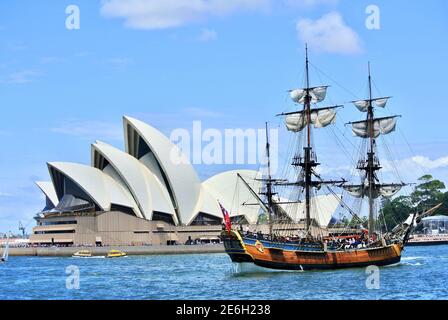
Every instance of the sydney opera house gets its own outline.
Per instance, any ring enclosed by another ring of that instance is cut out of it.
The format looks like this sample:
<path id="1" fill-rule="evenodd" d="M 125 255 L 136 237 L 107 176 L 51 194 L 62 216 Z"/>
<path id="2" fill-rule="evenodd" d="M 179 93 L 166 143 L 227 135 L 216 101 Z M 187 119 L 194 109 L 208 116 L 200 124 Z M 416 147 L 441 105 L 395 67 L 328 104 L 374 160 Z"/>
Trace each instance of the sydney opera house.
<path id="1" fill-rule="evenodd" d="M 256 206 L 238 206 L 238 210 L 232 210 L 235 206 L 235 198 L 240 202 L 255 202 L 248 189 L 237 188 L 237 172 L 249 182 L 255 191 L 262 187 L 255 178 L 261 176 L 257 171 L 243 170 L 223 172 L 201 182 L 194 168 L 182 155 L 180 149 L 159 131 L 145 123 L 129 117 L 123 117 L 125 152 L 106 143 L 97 141 L 91 145 L 91 165 L 62 162 L 47 162 L 49 174 L 51 181 L 35 182 L 46 197 L 45 207 L 36 217 L 37 223 L 30 238 L 31 243 L 40 244 L 109 245 L 132 245 L 184 243 L 190 240 L 200 239 L 213 242 L 220 233 L 223 217 L 217 200 L 231 212 L 232 220 L 251 225 L 257 224 L 260 209 Z M 328 223 L 337 205 L 330 197 L 326 203 L 327 208 L 322 221 Z M 296 217 L 290 217 L 298 222 L 300 218 L 299 207 Z"/>

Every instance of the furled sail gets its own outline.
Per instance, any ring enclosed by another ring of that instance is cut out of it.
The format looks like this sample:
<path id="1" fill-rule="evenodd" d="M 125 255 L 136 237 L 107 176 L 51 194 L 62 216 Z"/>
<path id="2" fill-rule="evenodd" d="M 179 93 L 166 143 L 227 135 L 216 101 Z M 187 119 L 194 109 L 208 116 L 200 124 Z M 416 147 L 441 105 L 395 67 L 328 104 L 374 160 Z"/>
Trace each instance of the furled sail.
<path id="1" fill-rule="evenodd" d="M 384 184 L 382 185 L 375 185 L 372 189 L 372 198 L 375 199 L 381 196 L 386 198 L 390 198 L 399 192 L 404 185 L 405 184 Z M 351 196 L 358 198 L 368 197 L 370 194 L 370 189 L 368 185 L 348 185 L 343 187 Z"/>
<path id="2" fill-rule="evenodd" d="M 369 101 L 372 101 L 377 107 L 384 108 L 390 98 L 391 97 L 382 97 L 384 98 L 380 98 L 369 100 L 363 100 L 353 101 L 352 103 L 357 107 L 359 111 L 363 112 L 367 112 L 368 111 Z"/>
<path id="3" fill-rule="evenodd" d="M 387 117 L 383 118 L 373 119 L 373 138 L 377 138 L 381 134 L 385 135 L 395 131 L 397 119 L 397 115 L 392 117 Z M 368 120 L 363 120 L 365 121 L 352 122 L 352 130 L 354 135 L 363 138 L 369 138 L 371 135 L 371 131 Z"/>
<path id="4" fill-rule="evenodd" d="M 317 103 L 321 102 L 325 100 L 328 86 L 319 86 L 321 87 L 310 88 L 309 91 L 311 98 L 311 102 L 313 103 Z M 306 91 L 307 93 L 306 89 L 296 89 L 290 91 L 290 96 L 292 100 L 296 103 L 303 104 L 305 103 Z"/>
<path id="5" fill-rule="evenodd" d="M 336 122 L 337 107 L 331 107 L 327 108 L 315 109 L 310 111 L 310 123 L 314 125 L 315 128 L 322 128 L 334 123 Z M 285 119 L 286 126 L 289 131 L 295 132 L 299 132 L 303 130 L 307 125 L 307 115 L 305 111 L 292 113 L 287 115 Z"/>

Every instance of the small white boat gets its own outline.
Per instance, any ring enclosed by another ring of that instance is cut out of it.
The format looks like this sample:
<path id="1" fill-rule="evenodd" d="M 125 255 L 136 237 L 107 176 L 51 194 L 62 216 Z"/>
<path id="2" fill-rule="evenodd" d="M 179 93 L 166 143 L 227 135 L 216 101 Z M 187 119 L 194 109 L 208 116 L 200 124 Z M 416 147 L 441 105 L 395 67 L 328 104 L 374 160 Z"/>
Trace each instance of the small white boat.
<path id="1" fill-rule="evenodd" d="M 9 255 L 9 242 L 7 242 L 1 259 L 0 260 L 1 263 L 3 263 L 7 262 Z"/>

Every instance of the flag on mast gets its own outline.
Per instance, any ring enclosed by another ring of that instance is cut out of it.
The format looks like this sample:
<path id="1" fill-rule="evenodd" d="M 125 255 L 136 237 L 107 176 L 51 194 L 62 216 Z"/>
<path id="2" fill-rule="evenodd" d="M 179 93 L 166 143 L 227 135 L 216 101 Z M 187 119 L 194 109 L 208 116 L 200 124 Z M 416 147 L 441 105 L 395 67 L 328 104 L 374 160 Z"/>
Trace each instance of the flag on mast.
<path id="1" fill-rule="evenodd" d="M 227 232 L 230 233 L 231 229 L 231 221 L 230 216 L 227 210 L 223 207 L 219 201 L 217 202 L 219 203 L 224 219 L 224 221 Z"/>

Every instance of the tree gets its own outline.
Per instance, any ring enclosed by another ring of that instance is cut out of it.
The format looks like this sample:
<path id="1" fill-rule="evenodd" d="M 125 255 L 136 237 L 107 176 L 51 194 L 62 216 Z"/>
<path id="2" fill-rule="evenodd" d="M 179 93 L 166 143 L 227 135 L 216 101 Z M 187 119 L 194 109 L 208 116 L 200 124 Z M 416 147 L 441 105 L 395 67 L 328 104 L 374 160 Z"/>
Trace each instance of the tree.
<path id="1" fill-rule="evenodd" d="M 258 223 L 261 224 L 267 224 L 269 221 L 268 216 L 264 213 L 262 214 L 260 214 L 258 218 Z"/>
<path id="2" fill-rule="evenodd" d="M 442 207 L 439 210 L 440 213 L 444 215 L 448 215 L 448 192 L 445 192 L 443 196 L 443 203 Z"/>
<path id="3" fill-rule="evenodd" d="M 426 175 L 418 179 L 419 183 L 411 194 L 410 196 L 400 196 L 394 199 L 388 199 L 384 201 L 384 205 L 380 213 L 379 218 L 380 222 L 385 222 L 387 229 L 390 230 L 399 223 L 403 221 L 412 213 L 416 211 L 421 211 L 429 209 L 440 203 L 444 203 L 445 210 L 441 210 L 438 212 L 448 212 L 448 192 L 444 193 L 445 185 L 442 181 L 435 179 L 430 175 Z"/>
<path id="4" fill-rule="evenodd" d="M 398 224 L 406 219 L 412 211 L 412 203 L 410 197 L 404 196 L 400 196 L 392 200 L 389 199 L 385 202 L 378 219 L 379 219 L 380 225 L 386 225 L 387 230 L 391 230 L 393 228 Z"/>
<path id="5" fill-rule="evenodd" d="M 362 225 L 363 227 L 367 227 L 368 225 L 368 217 L 364 216 L 360 217 L 356 216 L 353 216 L 348 226 L 351 228 L 358 228 Z"/>
<path id="6" fill-rule="evenodd" d="M 444 201 L 445 194 L 441 191 L 445 189 L 445 184 L 439 180 L 434 179 L 431 175 L 424 175 L 418 179 L 421 183 L 415 187 L 415 189 L 411 196 L 412 205 L 418 210 L 424 210 L 432 207 Z"/>

